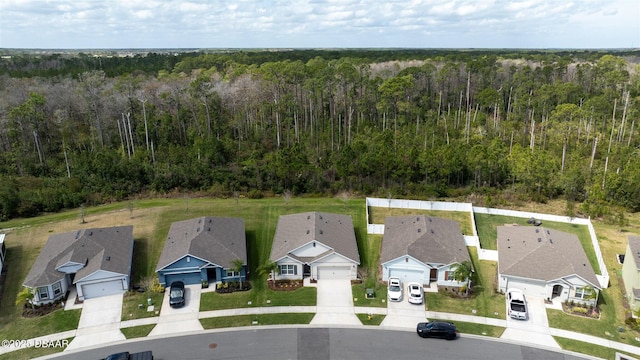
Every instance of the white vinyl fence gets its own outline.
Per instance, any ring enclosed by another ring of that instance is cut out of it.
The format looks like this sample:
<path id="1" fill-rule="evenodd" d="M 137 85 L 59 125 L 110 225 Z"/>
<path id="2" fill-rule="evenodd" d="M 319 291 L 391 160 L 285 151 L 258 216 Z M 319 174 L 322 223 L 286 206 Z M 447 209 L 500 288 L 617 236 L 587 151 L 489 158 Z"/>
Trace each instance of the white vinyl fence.
<path id="1" fill-rule="evenodd" d="M 551 221 L 582 225 L 586 225 L 590 234 L 592 244 L 594 248 L 601 274 L 596 274 L 602 288 L 608 288 L 609 277 L 599 245 L 596 234 L 590 219 L 579 218 L 546 214 L 480 207 L 475 207 L 470 203 L 464 203 L 395 199 L 371 198 L 366 198 L 367 230 L 369 234 L 384 234 L 384 224 L 371 224 L 369 214 L 369 207 L 375 207 L 398 208 L 426 210 L 469 212 L 473 234 L 464 236 L 467 246 L 473 246 L 477 248 L 479 260 L 483 260 L 498 261 L 498 252 L 495 250 L 482 249 L 478 238 L 474 214 L 477 213 L 525 218 L 533 218 L 544 221 Z"/>

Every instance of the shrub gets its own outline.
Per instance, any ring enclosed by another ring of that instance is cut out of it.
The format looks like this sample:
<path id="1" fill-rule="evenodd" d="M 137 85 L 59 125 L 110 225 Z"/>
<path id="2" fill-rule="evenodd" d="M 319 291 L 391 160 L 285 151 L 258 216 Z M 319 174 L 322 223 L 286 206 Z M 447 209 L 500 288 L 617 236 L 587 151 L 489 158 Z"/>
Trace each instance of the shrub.
<path id="1" fill-rule="evenodd" d="M 255 189 L 257 190 L 252 190 L 248 192 L 247 196 L 251 199 L 260 199 L 264 197 L 262 191 Z"/>

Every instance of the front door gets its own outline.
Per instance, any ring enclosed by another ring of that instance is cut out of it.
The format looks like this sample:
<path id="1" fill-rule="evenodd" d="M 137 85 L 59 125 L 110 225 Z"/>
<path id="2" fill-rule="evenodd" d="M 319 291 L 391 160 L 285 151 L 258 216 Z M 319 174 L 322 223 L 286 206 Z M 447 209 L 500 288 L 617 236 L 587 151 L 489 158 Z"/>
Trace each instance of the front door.
<path id="1" fill-rule="evenodd" d="M 437 281 L 438 277 L 437 279 L 438 274 L 437 269 L 433 268 L 430 271 L 430 281 Z"/>
<path id="2" fill-rule="evenodd" d="M 555 298 L 561 295 L 563 288 L 563 286 L 561 285 L 554 285 L 552 293 L 552 298 Z"/>

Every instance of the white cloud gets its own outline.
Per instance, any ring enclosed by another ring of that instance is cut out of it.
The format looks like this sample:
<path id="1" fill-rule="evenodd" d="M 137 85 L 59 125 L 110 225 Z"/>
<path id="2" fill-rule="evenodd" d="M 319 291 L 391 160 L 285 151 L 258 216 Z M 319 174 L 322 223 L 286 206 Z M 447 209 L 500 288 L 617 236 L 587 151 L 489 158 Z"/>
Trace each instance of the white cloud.
<path id="1" fill-rule="evenodd" d="M 76 0 L 0 0 L 0 47 L 47 47 L 51 48 L 102 47 L 289 47 L 293 44 L 308 47 L 323 45 L 334 47 L 346 46 L 477 47 L 522 47 L 523 42 L 531 47 L 607 47 L 640 46 L 640 33 L 637 17 L 640 12 L 640 0 L 581 0 L 577 2 L 558 0 L 395 0 L 239 0 L 232 2 L 205 0 L 120 0 L 98 1 Z"/>

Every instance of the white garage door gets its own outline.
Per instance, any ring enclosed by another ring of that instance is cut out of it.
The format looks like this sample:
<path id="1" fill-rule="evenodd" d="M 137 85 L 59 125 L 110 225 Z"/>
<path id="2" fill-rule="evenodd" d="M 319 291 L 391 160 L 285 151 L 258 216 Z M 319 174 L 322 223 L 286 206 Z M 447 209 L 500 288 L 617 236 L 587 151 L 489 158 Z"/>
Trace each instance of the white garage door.
<path id="1" fill-rule="evenodd" d="M 405 284 L 411 282 L 417 282 L 423 285 L 424 272 L 421 270 L 413 269 L 409 269 L 389 268 L 389 277 L 397 277 Z"/>
<path id="2" fill-rule="evenodd" d="M 318 267 L 317 272 L 317 279 L 350 279 L 350 266 L 335 266 L 331 267 L 327 266 Z"/>
<path id="3" fill-rule="evenodd" d="M 96 283 L 81 285 L 83 295 L 85 299 L 93 298 L 102 296 L 120 294 L 124 292 L 122 280 L 114 280 Z"/>

